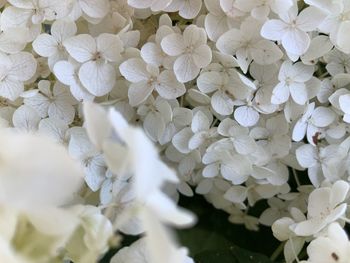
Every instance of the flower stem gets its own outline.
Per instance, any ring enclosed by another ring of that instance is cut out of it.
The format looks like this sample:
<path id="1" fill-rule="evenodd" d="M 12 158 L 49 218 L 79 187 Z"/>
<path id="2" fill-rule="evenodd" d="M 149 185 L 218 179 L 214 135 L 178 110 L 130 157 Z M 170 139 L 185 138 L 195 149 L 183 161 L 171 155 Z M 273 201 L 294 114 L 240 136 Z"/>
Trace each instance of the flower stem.
<path id="1" fill-rule="evenodd" d="M 278 256 L 282 253 L 284 246 L 284 244 L 286 243 L 282 242 L 280 244 L 273 253 L 270 257 L 271 260 L 274 261 L 278 258 Z"/>
<path id="2" fill-rule="evenodd" d="M 295 180 L 298 187 L 301 185 L 299 180 L 298 175 L 295 169 L 292 169 L 292 172 Z"/>

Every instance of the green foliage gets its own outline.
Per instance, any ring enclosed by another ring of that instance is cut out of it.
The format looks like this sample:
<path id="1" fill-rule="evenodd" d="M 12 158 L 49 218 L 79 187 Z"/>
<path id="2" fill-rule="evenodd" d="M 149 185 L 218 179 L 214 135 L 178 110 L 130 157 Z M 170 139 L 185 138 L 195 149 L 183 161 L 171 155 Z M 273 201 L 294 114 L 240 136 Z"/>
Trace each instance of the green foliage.
<path id="1" fill-rule="evenodd" d="M 178 231 L 179 242 L 188 248 L 196 263 L 214 263 L 218 262 L 223 263 L 247 263 L 251 262 L 258 263 L 269 263 L 273 262 L 266 256 L 273 253 L 279 242 L 274 239 L 270 229 L 266 227 L 262 227 L 259 232 L 253 232 L 248 230 L 243 226 L 234 225 L 228 221 L 228 216 L 225 212 L 217 210 L 205 201 L 202 197 L 197 196 L 193 198 L 181 198 L 181 205 L 193 211 L 197 214 L 199 220 L 195 227 Z"/>

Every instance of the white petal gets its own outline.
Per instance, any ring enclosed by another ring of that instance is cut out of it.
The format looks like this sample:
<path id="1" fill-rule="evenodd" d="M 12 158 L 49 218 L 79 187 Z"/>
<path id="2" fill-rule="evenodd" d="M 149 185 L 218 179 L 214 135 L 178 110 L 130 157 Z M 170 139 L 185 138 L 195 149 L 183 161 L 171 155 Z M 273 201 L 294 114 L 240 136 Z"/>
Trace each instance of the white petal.
<path id="1" fill-rule="evenodd" d="M 146 63 L 153 64 L 157 66 L 159 66 L 162 64 L 163 58 L 163 54 L 164 54 L 159 46 L 154 43 L 150 42 L 149 42 L 142 46 L 141 51 L 140 53 L 142 58 Z"/>
<path id="2" fill-rule="evenodd" d="M 244 202 L 247 197 L 247 188 L 243 186 L 234 186 L 225 192 L 224 197 L 226 199 L 234 203 L 239 203 Z"/>
<path id="3" fill-rule="evenodd" d="M 241 32 L 237 29 L 232 29 L 220 36 L 216 43 L 216 46 L 218 50 L 225 54 L 232 55 L 234 55 L 239 47 L 241 47 L 241 43 L 242 37 Z"/>
<path id="4" fill-rule="evenodd" d="M 282 20 L 271 19 L 273 20 L 269 20 L 266 22 L 265 23 L 261 29 L 261 34 L 264 38 L 276 41 L 279 40 L 281 40 L 283 36 L 287 29 L 288 25 L 281 21 Z"/>
<path id="5" fill-rule="evenodd" d="M 196 17 L 200 11 L 202 6 L 202 0 L 193 0 L 189 1 L 185 1 L 182 7 L 179 11 L 179 15 L 184 18 L 187 19 L 192 19 Z"/>
<path id="6" fill-rule="evenodd" d="M 47 118 L 42 120 L 41 120 L 38 127 L 40 133 L 47 135 L 55 139 L 58 143 L 63 143 L 66 138 L 65 137 L 66 132 L 68 129 L 68 125 L 62 121 L 52 118 Z"/>
<path id="7" fill-rule="evenodd" d="M 156 89 L 160 96 L 168 100 L 175 99 L 185 94 L 186 90 L 186 89 L 184 84 L 177 81 L 176 77 L 173 72 L 169 70 L 165 70 L 158 76 L 159 85 L 156 86 Z"/>
<path id="8" fill-rule="evenodd" d="M 81 8 L 89 17 L 96 18 L 103 18 L 109 11 L 110 6 L 108 0 L 80 0 L 79 3 Z"/>
<path id="9" fill-rule="evenodd" d="M 211 104 L 214 110 L 218 113 L 225 116 L 233 113 L 234 103 L 231 99 L 222 92 L 220 91 L 218 91 L 214 93 L 211 99 Z"/>
<path id="10" fill-rule="evenodd" d="M 212 72 L 207 72 L 201 73 L 199 77 L 197 79 L 197 85 L 199 90 L 205 93 L 209 93 L 214 91 L 220 88 L 223 84 L 223 77 L 221 73 L 214 71 L 210 71 Z"/>
<path id="11" fill-rule="evenodd" d="M 289 88 L 290 90 L 290 94 L 293 99 L 297 104 L 301 105 L 305 105 L 308 99 L 308 96 L 305 84 L 304 83 L 300 83 L 294 82 L 296 83 L 291 84 Z"/>
<path id="12" fill-rule="evenodd" d="M 326 13 L 322 11 L 318 8 L 312 6 L 306 8 L 302 10 L 298 16 L 296 21 L 298 28 L 306 32 L 309 32 L 315 30 L 322 22 L 326 17 Z"/>
<path id="13" fill-rule="evenodd" d="M 192 131 L 195 133 L 203 131 L 207 131 L 210 127 L 210 123 L 208 118 L 203 112 L 199 111 L 193 116 L 191 127 Z"/>
<path id="14" fill-rule="evenodd" d="M 71 37 L 75 35 L 77 31 L 77 28 L 74 22 L 63 20 L 57 20 L 52 24 L 51 29 L 51 34 L 57 41 L 61 42 L 67 38 Z"/>
<path id="15" fill-rule="evenodd" d="M 314 166 L 317 164 L 317 157 L 318 155 L 317 150 L 314 146 L 310 145 L 302 145 L 304 146 L 300 146 L 296 151 L 296 157 L 299 163 L 302 167 L 307 168 Z"/>
<path id="16" fill-rule="evenodd" d="M 202 173 L 203 177 L 210 178 L 212 178 L 218 175 L 219 171 L 219 164 L 215 163 L 208 165 L 204 168 Z"/>
<path id="17" fill-rule="evenodd" d="M 176 77 L 178 81 L 184 83 L 194 79 L 198 75 L 200 70 L 195 63 L 191 55 L 183 55 L 176 59 L 176 60 L 174 64 L 174 70 Z"/>
<path id="18" fill-rule="evenodd" d="M 208 66 L 212 59 L 212 52 L 210 48 L 205 44 L 202 45 L 198 47 L 196 47 L 192 55 L 195 65 L 200 68 L 204 68 L 204 67 Z"/>
<path id="19" fill-rule="evenodd" d="M 154 0 L 128 0 L 128 5 L 129 5 L 136 8 L 141 9 L 149 8 L 151 5 L 153 1 Z"/>
<path id="20" fill-rule="evenodd" d="M 82 34 L 66 39 L 63 43 L 63 44 L 70 56 L 71 56 L 76 60 L 81 63 L 85 62 L 91 59 L 96 52 L 96 44 L 95 39 L 91 36 L 87 34 Z"/>
<path id="21" fill-rule="evenodd" d="M 59 81 L 66 85 L 71 85 L 75 83 L 75 69 L 73 65 L 67 61 L 58 61 L 54 66 L 53 71 Z"/>
<path id="22" fill-rule="evenodd" d="M 12 66 L 9 75 L 11 75 L 11 79 L 22 81 L 26 81 L 33 77 L 36 71 L 37 67 L 37 62 L 32 54 L 31 54 L 27 52 L 21 52 L 14 54 L 10 55 L 9 59 L 10 58 L 12 62 Z"/>
<path id="23" fill-rule="evenodd" d="M 294 230 L 295 234 L 299 236 L 309 236 L 315 234 L 321 230 L 325 225 L 325 222 L 315 218 L 316 219 L 312 219 L 301 222 L 297 224 Z"/>
<path id="24" fill-rule="evenodd" d="M 41 94 L 39 93 L 29 98 L 25 98 L 24 100 L 24 104 L 29 106 L 36 110 L 38 113 L 42 118 L 46 117 L 48 113 L 48 109 L 50 105 L 51 104 L 49 99 Z"/>
<path id="25" fill-rule="evenodd" d="M 142 59 L 136 58 L 131 58 L 124 62 L 120 65 L 119 69 L 121 73 L 125 78 L 131 82 L 138 82 L 146 80 L 148 80 L 150 73 L 147 71 L 146 64 Z"/>
<path id="26" fill-rule="evenodd" d="M 71 124 L 73 122 L 75 114 L 75 110 L 73 106 L 70 104 L 66 102 L 62 101 L 63 102 L 57 102 L 51 103 L 50 107 L 49 105 L 48 113 L 49 117 L 56 118 L 63 121 L 63 122 L 67 124 Z"/>
<path id="27" fill-rule="evenodd" d="M 234 113 L 234 118 L 235 116 L 236 121 L 244 127 L 249 127 L 253 126 L 258 122 L 259 118 L 260 117 L 258 112 L 251 107 L 246 106 L 242 106 L 238 108 L 237 108 Z"/>
<path id="28" fill-rule="evenodd" d="M 281 104 L 287 101 L 289 97 L 290 93 L 288 86 L 287 86 L 283 83 L 279 82 L 281 83 L 277 84 L 273 90 L 271 99 L 271 103 L 276 104 Z"/>
<path id="29" fill-rule="evenodd" d="M 349 191 L 349 185 L 347 182 L 340 180 L 336 182 L 335 182 L 333 186 L 332 186 L 330 198 L 330 204 L 332 207 L 336 207 L 336 206 L 344 201 Z"/>
<path id="30" fill-rule="evenodd" d="M 307 33 L 298 29 L 288 30 L 283 36 L 282 39 L 282 44 L 283 46 L 286 50 L 288 52 L 299 56 L 305 53 L 309 47 L 310 43 L 310 38 Z"/>
<path id="31" fill-rule="evenodd" d="M 301 119 L 299 119 L 295 125 L 293 131 L 292 137 L 294 141 L 300 141 L 305 137 L 307 126 L 307 122 L 305 122 Z"/>
<path id="32" fill-rule="evenodd" d="M 337 43 L 336 43 L 340 49 L 342 51 L 347 54 L 349 54 L 350 52 L 350 44 L 349 46 L 350 40 L 350 36 L 348 33 L 350 29 L 350 21 L 345 21 L 340 24 L 339 29 L 337 35 Z"/>
<path id="33" fill-rule="evenodd" d="M 157 114 L 157 112 L 155 113 L 149 112 L 151 113 L 147 114 L 146 118 L 144 119 L 143 126 L 146 133 L 153 141 L 158 141 L 165 129 L 165 124 L 162 118 L 160 113 Z"/>
<path id="34" fill-rule="evenodd" d="M 102 155 L 98 155 L 91 158 L 91 159 L 88 166 L 86 167 L 85 172 L 85 181 L 89 187 L 92 191 L 96 191 L 101 188 L 102 184 L 106 179 L 105 175 L 106 171 L 106 165 L 104 161 L 104 159 Z"/>
<path id="35" fill-rule="evenodd" d="M 7 78 L 7 79 L 4 80 L 0 82 L 0 96 L 1 96 L 8 99 L 12 101 L 16 100 L 21 94 L 24 90 L 24 86 L 22 82 L 11 80 Z"/>
<path id="36" fill-rule="evenodd" d="M 121 58 L 120 54 L 123 50 L 123 44 L 119 37 L 116 35 L 103 33 L 98 36 L 96 40 L 97 50 L 102 54 L 103 58 L 109 61 L 115 62 L 116 61 Z"/>
<path id="37" fill-rule="evenodd" d="M 283 54 L 281 50 L 279 49 L 277 45 L 270 41 L 264 40 L 260 40 L 262 41 L 258 41 L 252 50 L 252 57 L 256 63 L 263 65 L 268 65 L 273 63 L 277 61 L 282 58 Z"/>
<path id="38" fill-rule="evenodd" d="M 153 90 L 153 86 L 149 85 L 150 84 L 146 81 L 142 81 L 140 82 L 131 84 L 129 88 L 128 93 L 129 102 L 131 106 L 137 106 L 143 102 L 149 97 Z"/>
<path id="39" fill-rule="evenodd" d="M 204 132 L 199 132 L 193 135 L 189 141 L 188 146 L 189 144 L 189 149 L 193 150 L 198 148 L 206 141 L 206 137 L 205 136 L 207 132 L 203 131 Z"/>
<path id="40" fill-rule="evenodd" d="M 221 16 L 217 16 L 213 14 L 210 13 L 206 15 L 205 22 L 205 28 L 209 38 L 213 41 L 215 41 L 230 28 L 228 28 L 227 20 Z"/>
<path id="41" fill-rule="evenodd" d="M 40 55 L 46 57 L 52 56 L 57 50 L 57 46 L 58 44 L 57 42 L 51 35 L 47 34 L 42 34 L 38 36 L 32 44 L 35 51 L 36 52 Z"/>
<path id="42" fill-rule="evenodd" d="M 177 56 L 181 54 L 185 51 L 185 47 L 183 38 L 180 34 L 174 33 L 175 34 L 171 34 L 163 38 L 161 45 L 162 48 L 165 53 L 171 56 Z"/>
<path id="43" fill-rule="evenodd" d="M 24 105 L 20 107 L 14 112 L 12 120 L 13 123 L 16 128 L 25 130 L 26 131 L 36 131 L 38 127 L 39 122 L 41 119 L 40 117 L 35 110 L 28 106 Z"/>
<path id="44" fill-rule="evenodd" d="M 237 136 L 237 138 L 233 141 L 235 148 L 237 152 L 244 155 L 252 153 L 257 149 L 257 145 L 254 140 L 254 139 L 249 136 L 241 135 L 242 136 Z"/>
<path id="45" fill-rule="evenodd" d="M 346 95 L 341 95 L 339 98 L 339 104 L 342 111 L 347 114 L 350 114 L 350 94 L 344 94 Z"/>
<path id="46" fill-rule="evenodd" d="M 326 127 L 332 123 L 335 119 L 336 116 L 334 112 L 329 108 L 324 107 L 320 106 L 321 107 L 318 107 L 313 111 L 311 119 L 313 124 L 318 127 Z"/>
<path id="47" fill-rule="evenodd" d="M 173 137 L 172 142 L 175 147 L 179 152 L 184 153 L 188 153 L 191 151 L 188 146 L 189 141 L 193 134 L 190 128 L 185 128 L 179 132 Z"/>
<path id="48" fill-rule="evenodd" d="M 101 63 L 93 61 L 88 61 L 81 66 L 79 70 L 79 78 L 84 87 L 92 94 L 96 96 L 102 96 L 106 94 L 111 91 L 114 86 L 116 82 L 116 73 L 115 68 L 111 65 L 107 63 Z"/>

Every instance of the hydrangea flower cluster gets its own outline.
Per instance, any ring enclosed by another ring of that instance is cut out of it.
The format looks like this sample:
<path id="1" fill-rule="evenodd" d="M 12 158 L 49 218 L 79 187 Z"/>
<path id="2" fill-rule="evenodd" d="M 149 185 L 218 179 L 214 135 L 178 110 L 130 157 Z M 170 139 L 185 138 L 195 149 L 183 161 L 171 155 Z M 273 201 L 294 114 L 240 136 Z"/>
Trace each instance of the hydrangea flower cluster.
<path id="1" fill-rule="evenodd" d="M 0 262 L 60 262 L 65 259 L 83 263 L 94 262 L 119 240 L 116 231 L 130 235 L 147 234 L 129 247 L 124 247 L 112 258 L 111 263 L 134 262 L 151 263 L 191 263 L 187 249 L 178 245 L 171 237 L 169 227 L 188 227 L 195 223 L 195 216 L 176 205 L 180 194 L 191 197 L 195 194 L 203 195 L 215 208 L 226 211 L 229 221 L 255 231 L 262 225 L 271 227 L 275 237 L 284 244 L 284 256 L 287 263 L 295 262 L 303 248 L 307 248 L 308 263 L 349 262 L 350 244 L 343 226 L 349 222 L 350 184 L 350 2 L 346 0 L 0 0 L 0 134 L 1 148 L 0 209 L 4 223 L 0 224 Z M 250 214 L 250 208 L 263 201 L 267 207 L 259 216 Z M 39 244 L 27 244 L 25 235 L 33 235 Z M 52 221 L 53 217 L 63 224 L 61 230 Z M 41 212 L 43 207 L 51 212 L 44 216 Z"/>

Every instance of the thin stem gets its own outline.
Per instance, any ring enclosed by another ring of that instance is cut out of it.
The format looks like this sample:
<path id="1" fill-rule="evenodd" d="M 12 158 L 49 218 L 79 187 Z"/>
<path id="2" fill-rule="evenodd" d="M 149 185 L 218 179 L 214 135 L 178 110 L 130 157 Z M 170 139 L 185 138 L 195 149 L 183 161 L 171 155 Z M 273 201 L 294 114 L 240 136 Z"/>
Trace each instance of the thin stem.
<path id="1" fill-rule="evenodd" d="M 212 127 L 213 127 L 220 121 L 217 119 L 215 119 L 211 126 Z"/>
<path id="2" fill-rule="evenodd" d="M 345 221 L 345 222 L 350 224 L 350 219 L 349 219 L 345 217 L 344 217 L 339 218 Z"/>
<path id="3" fill-rule="evenodd" d="M 285 243 L 283 241 L 276 249 L 270 257 L 271 260 L 274 261 L 278 258 L 278 256 L 282 253 L 284 246 Z"/>
<path id="4" fill-rule="evenodd" d="M 325 72 L 321 75 L 317 77 L 320 78 L 320 79 L 325 77 L 330 74 L 327 72 Z"/>
<path id="5" fill-rule="evenodd" d="M 298 187 L 301 185 L 296 171 L 295 169 L 292 169 L 292 172 L 295 180 Z"/>

